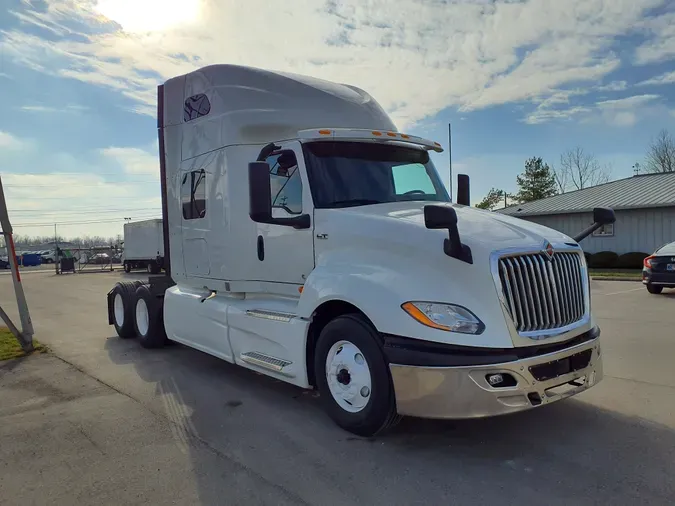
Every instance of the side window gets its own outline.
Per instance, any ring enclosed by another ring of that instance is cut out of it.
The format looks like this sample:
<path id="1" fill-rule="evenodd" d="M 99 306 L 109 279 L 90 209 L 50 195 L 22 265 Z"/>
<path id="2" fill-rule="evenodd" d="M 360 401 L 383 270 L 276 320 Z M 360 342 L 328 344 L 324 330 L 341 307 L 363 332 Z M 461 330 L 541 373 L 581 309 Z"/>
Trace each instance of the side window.
<path id="1" fill-rule="evenodd" d="M 209 114 L 211 107 L 208 97 L 204 94 L 197 94 L 185 100 L 184 105 L 184 122 L 187 122 Z"/>
<path id="2" fill-rule="evenodd" d="M 393 166 L 391 170 L 394 183 L 394 190 L 397 195 L 403 195 L 409 192 L 423 193 L 427 194 L 436 195 L 436 190 L 428 174 L 424 165 L 417 163 L 408 164 Z"/>
<path id="3" fill-rule="evenodd" d="M 202 169 L 185 173 L 182 180 L 181 191 L 181 198 L 183 218 L 187 220 L 204 218 L 206 214 L 206 172 Z"/>
<path id="4" fill-rule="evenodd" d="M 302 214 L 302 184 L 295 154 L 293 151 L 283 151 L 281 152 L 272 154 L 266 160 L 270 167 L 271 191 L 271 196 L 272 200 L 271 204 L 273 208 L 281 208 L 291 214 Z"/>

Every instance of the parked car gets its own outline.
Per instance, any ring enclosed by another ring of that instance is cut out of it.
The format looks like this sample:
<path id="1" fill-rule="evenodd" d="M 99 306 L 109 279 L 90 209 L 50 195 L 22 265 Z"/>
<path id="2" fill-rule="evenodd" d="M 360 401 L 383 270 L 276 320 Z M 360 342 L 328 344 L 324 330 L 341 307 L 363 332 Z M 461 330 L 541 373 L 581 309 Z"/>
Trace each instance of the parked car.
<path id="1" fill-rule="evenodd" d="M 645 284 L 648 291 L 653 294 L 660 294 L 664 288 L 675 288 L 675 240 L 659 248 L 651 255 L 645 258 L 643 264 L 643 277 L 642 282 Z"/>
<path id="2" fill-rule="evenodd" d="M 0 257 L 0 270 L 6 269 L 10 269 L 10 265 L 7 257 Z"/>
<path id="3" fill-rule="evenodd" d="M 56 256 L 56 251 L 54 250 L 45 250 L 40 252 L 42 258 L 42 262 L 45 263 L 49 264 L 54 263 Z"/>
<path id="4" fill-rule="evenodd" d="M 111 263 L 111 261 L 110 256 L 106 253 L 98 253 L 89 258 L 88 264 L 107 264 Z"/>

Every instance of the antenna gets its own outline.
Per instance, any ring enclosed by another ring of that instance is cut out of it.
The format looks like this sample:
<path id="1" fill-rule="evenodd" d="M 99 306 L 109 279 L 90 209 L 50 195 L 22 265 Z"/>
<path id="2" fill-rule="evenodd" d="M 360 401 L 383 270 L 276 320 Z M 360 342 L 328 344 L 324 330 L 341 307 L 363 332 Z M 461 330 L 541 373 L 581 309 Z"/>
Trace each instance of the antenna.
<path id="1" fill-rule="evenodd" d="M 449 167 L 449 186 L 450 200 L 453 201 L 453 195 L 452 191 L 453 185 L 452 162 L 452 141 L 451 122 L 448 125 L 448 145 Z"/>

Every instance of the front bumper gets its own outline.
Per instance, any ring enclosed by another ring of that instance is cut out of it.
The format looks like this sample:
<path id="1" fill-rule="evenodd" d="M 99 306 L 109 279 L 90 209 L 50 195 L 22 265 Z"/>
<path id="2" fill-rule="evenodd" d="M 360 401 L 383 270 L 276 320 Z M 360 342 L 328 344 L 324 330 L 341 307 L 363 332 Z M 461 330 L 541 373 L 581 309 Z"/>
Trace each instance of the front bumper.
<path id="1" fill-rule="evenodd" d="M 453 419 L 487 417 L 523 411 L 571 397 L 597 384 L 603 376 L 600 341 L 598 334 L 594 338 L 561 350 L 523 359 L 495 364 L 472 365 L 456 367 L 443 367 L 390 364 L 396 399 L 398 414 L 427 418 L 440 418 Z M 513 379 L 503 382 L 514 386 L 496 387 L 489 384 L 486 376 L 494 374 L 508 375 Z"/>

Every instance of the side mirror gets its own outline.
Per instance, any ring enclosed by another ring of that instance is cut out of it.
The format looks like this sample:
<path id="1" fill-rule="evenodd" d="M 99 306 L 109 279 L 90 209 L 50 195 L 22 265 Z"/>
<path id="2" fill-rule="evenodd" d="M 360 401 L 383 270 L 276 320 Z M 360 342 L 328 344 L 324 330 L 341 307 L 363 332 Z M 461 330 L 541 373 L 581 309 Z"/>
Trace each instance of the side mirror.
<path id="1" fill-rule="evenodd" d="M 445 239 L 443 248 L 446 255 L 473 265 L 471 249 L 467 245 L 462 244 L 457 225 L 457 215 L 455 209 L 449 206 L 431 205 L 426 205 L 424 209 L 425 226 L 429 229 L 448 229 L 449 237 Z"/>
<path id="2" fill-rule="evenodd" d="M 297 229 L 305 229 L 310 228 L 311 224 L 310 216 L 306 214 L 288 218 L 276 218 L 272 217 L 270 172 L 269 163 L 257 161 L 248 163 L 249 195 L 249 216 L 254 222 L 287 226 L 291 226 Z"/>
<path id="3" fill-rule="evenodd" d="M 604 225 L 614 223 L 616 220 L 614 211 L 610 208 L 598 207 L 593 209 L 593 215 L 594 223 L 589 227 L 577 235 L 573 239 L 577 242 L 579 242 Z"/>
<path id="4" fill-rule="evenodd" d="M 593 212 L 594 222 L 602 225 L 614 223 L 616 220 L 614 210 L 610 208 L 597 207 L 599 208 L 594 208 Z"/>
<path id="5" fill-rule="evenodd" d="M 451 226 L 456 226 L 457 222 L 456 210 L 451 207 L 428 205 L 424 207 L 424 216 L 426 229 L 446 229 Z"/>
<path id="6" fill-rule="evenodd" d="M 470 205 L 470 182 L 468 174 L 458 174 L 457 179 L 457 196 L 456 203 L 461 205 L 468 206 Z"/>
<path id="7" fill-rule="evenodd" d="M 249 192 L 249 215 L 254 222 L 263 223 L 269 223 L 272 218 L 270 172 L 269 164 L 265 162 L 252 162 L 248 164 Z"/>

